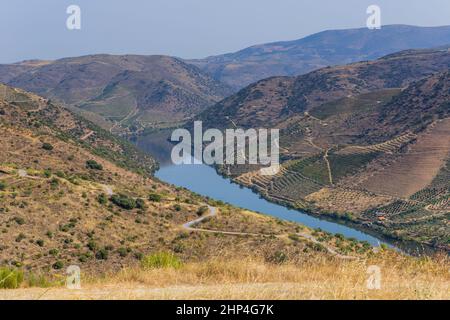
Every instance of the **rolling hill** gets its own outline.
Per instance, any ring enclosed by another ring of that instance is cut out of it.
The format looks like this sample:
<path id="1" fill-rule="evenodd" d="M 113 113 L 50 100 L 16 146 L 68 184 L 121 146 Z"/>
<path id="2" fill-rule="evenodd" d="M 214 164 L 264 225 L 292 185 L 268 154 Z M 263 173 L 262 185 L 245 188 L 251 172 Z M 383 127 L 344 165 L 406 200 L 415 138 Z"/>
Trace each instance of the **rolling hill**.
<path id="1" fill-rule="evenodd" d="M 441 46 L 450 44 L 450 26 L 436 27 L 422 27 L 402 25 L 387 25 L 378 30 L 370 30 L 366 28 L 324 31 L 298 40 L 269 43 L 254 46 L 232 53 L 188 61 L 210 74 L 216 79 L 227 84 L 237 90 L 259 80 L 274 76 L 294 76 L 306 73 L 316 69 L 366 60 L 373 60 L 392 53 L 409 49 L 421 49 Z"/>
<path id="2" fill-rule="evenodd" d="M 135 131 L 148 127 L 155 127 L 169 125 L 188 118 L 221 99 L 231 92 L 226 86 L 214 80 L 197 68 L 178 59 L 165 56 L 148 56 L 126 55 L 122 56 L 104 55 L 93 55 L 45 62 L 35 61 L 0 66 L 1 81 L 8 84 L 40 95 L 84 112 L 84 115 L 97 114 L 115 123 L 113 129 L 130 128 Z"/>

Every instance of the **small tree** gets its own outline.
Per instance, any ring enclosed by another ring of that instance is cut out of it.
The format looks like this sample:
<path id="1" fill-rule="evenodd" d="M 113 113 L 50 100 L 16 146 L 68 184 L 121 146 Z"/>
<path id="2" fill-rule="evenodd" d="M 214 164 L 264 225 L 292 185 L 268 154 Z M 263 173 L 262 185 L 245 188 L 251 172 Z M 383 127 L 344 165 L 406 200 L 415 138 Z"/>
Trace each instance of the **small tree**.
<path id="1" fill-rule="evenodd" d="M 161 196 L 161 195 L 153 193 L 148 196 L 149 201 L 156 202 L 160 202 L 162 197 Z"/>
<path id="2" fill-rule="evenodd" d="M 49 151 L 53 150 L 55 148 L 49 143 L 43 143 L 42 148 L 43 149 Z"/>

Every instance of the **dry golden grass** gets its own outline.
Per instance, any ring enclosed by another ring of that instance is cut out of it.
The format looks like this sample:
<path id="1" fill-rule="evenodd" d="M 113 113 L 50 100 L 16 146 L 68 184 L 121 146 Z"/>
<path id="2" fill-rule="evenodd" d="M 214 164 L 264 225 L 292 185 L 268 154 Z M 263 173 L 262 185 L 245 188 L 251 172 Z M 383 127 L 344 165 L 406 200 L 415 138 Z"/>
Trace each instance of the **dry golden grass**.
<path id="1" fill-rule="evenodd" d="M 0 292 L 0 299 L 182 299 L 446 299 L 450 299 L 450 287 L 449 262 L 447 257 L 425 258 L 417 258 L 403 257 L 391 252 L 383 252 L 372 258 L 364 260 L 347 261 L 319 256 L 311 260 L 295 263 L 279 265 L 268 264 L 257 260 L 212 260 L 200 263 L 188 263 L 180 269 L 157 269 L 144 271 L 140 269 L 125 269 L 118 273 L 94 278 L 87 277 L 82 280 L 82 290 L 70 290 L 65 288 L 4 290 Z M 370 265 L 377 265 L 381 271 L 381 286 L 379 290 L 367 288 L 368 275 L 367 270 Z"/>

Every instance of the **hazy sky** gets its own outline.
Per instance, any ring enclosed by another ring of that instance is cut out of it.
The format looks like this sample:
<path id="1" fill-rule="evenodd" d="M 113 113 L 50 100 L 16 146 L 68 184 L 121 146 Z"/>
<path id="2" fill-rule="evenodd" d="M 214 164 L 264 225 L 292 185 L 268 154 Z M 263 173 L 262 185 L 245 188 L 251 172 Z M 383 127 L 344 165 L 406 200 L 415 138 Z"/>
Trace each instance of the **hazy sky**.
<path id="1" fill-rule="evenodd" d="M 382 24 L 409 24 L 425 26 L 450 25 L 450 0 L 444 0 L 68 0 L 0 0 L 0 63 L 14 62 L 26 59 L 50 59 L 96 53 L 111 53 L 166 54 L 187 58 L 199 58 L 211 55 L 235 51 L 256 44 L 282 40 L 290 40 L 328 29 L 335 29 L 366 26 L 366 8 L 372 4 L 380 5 L 382 12 Z M 73 3 L 81 8 L 81 30 L 67 30 L 66 25 L 66 8 Z"/>

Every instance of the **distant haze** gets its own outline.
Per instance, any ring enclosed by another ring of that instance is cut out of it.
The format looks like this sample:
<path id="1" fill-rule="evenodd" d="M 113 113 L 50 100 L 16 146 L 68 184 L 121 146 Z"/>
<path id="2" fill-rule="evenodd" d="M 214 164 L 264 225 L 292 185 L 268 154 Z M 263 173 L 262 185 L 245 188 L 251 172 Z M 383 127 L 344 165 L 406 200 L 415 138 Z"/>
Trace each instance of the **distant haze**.
<path id="1" fill-rule="evenodd" d="M 51 59 L 97 53 L 167 54 L 184 58 L 199 58 L 239 50 L 251 45 L 276 41 L 297 39 L 322 30 L 361 27 L 365 26 L 367 17 L 366 8 L 373 3 L 382 7 L 382 24 L 404 24 L 426 26 L 450 25 L 450 1 L 446 0 L 313 0 L 160 0 L 143 1 L 139 0 L 118 1 L 114 0 L 0 0 L 0 63 L 9 63 L 27 59 Z M 73 4 L 81 6 L 82 30 L 70 31 L 66 28 L 66 8 Z"/>

